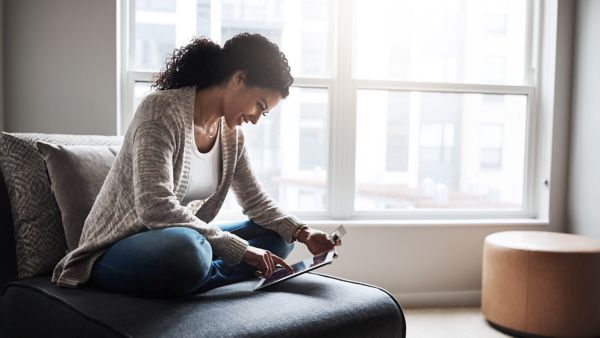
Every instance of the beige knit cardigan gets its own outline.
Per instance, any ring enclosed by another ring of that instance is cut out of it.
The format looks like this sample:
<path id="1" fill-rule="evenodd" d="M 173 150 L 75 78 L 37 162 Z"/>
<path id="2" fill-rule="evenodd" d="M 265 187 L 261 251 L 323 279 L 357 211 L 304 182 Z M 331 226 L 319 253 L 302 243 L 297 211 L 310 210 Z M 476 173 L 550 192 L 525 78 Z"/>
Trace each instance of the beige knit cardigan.
<path id="1" fill-rule="evenodd" d="M 158 91 L 146 97 L 140 105 L 126 134 L 121 148 L 85 222 L 78 247 L 64 257 L 55 267 L 52 280 L 60 286 L 76 287 L 88 280 L 94 263 L 110 245 L 126 237 L 147 230 L 179 226 L 195 229 L 207 239 L 216 255 L 221 257 L 228 266 L 240 263 L 248 245 L 246 241 L 209 223 L 217 214 L 231 185 L 244 213 L 254 222 L 281 235 L 284 240 L 291 243 L 293 233 L 301 224 L 297 219 L 281 211 L 260 185 L 250 166 L 241 129 L 237 127 L 232 130 L 221 120 L 222 170 L 220 174 L 217 190 L 212 196 L 200 202 L 200 206 L 196 213 L 189 207 L 180 205 L 188 186 L 193 140 L 193 118 L 195 95 L 195 87 Z"/>

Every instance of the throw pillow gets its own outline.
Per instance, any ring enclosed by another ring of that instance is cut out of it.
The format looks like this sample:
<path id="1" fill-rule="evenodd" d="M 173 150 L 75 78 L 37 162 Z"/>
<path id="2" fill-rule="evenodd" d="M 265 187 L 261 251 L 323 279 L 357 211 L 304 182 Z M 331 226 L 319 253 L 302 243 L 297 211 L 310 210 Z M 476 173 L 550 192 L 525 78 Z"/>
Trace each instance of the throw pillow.
<path id="1" fill-rule="evenodd" d="M 43 158 L 36 148 L 36 141 L 42 141 L 64 145 L 121 145 L 124 138 L 113 136 L 67 135 L 55 134 L 11 133 L 3 132 L 0 138 L 0 167 L 3 173 L 11 206 L 14 230 L 17 264 L 17 277 L 21 279 L 50 274 L 56 265 L 67 252 L 67 247 L 59 211 L 51 189 Z"/>
<path id="2" fill-rule="evenodd" d="M 56 200 L 61 216 L 68 251 L 74 250 L 78 245 L 85 220 L 90 211 L 117 154 L 120 148 L 119 146 L 67 146 L 55 145 L 39 141 L 37 146 L 45 161 L 50 181 L 52 191 Z"/>

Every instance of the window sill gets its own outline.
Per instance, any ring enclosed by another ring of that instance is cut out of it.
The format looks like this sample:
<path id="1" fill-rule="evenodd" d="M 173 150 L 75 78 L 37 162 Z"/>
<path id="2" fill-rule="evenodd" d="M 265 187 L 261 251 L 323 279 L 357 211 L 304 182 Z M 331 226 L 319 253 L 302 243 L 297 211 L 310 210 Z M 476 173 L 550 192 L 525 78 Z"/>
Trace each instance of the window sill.
<path id="1" fill-rule="evenodd" d="M 532 226 L 549 227 L 549 223 L 547 220 L 524 218 L 522 219 L 462 219 L 418 220 L 414 219 L 406 220 L 370 220 L 366 219 L 356 220 L 306 220 L 305 223 L 310 226 L 334 226 L 342 224 L 349 227 L 428 227 L 432 226 L 449 227 L 474 227 L 497 226 L 519 226 L 530 227 Z"/>

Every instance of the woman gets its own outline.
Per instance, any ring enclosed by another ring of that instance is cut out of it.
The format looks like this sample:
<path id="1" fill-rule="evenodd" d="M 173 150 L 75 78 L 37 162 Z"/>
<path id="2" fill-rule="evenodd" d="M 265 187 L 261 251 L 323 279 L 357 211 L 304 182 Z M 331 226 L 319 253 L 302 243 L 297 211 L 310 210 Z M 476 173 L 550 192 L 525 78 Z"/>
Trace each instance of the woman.
<path id="1" fill-rule="evenodd" d="M 222 48 L 209 40 L 200 38 L 174 52 L 156 81 L 157 91 L 147 96 L 138 108 L 125 136 L 122 147 L 85 222 L 78 247 L 63 258 L 55 268 L 52 280 L 60 286 L 75 287 L 91 279 L 94 284 L 110 291 L 148 296 L 178 296 L 206 290 L 257 275 L 270 276 L 279 264 L 287 269 L 291 269 L 284 259 L 291 251 L 296 240 L 306 245 L 311 253 L 316 254 L 332 249 L 334 245 L 324 232 L 310 228 L 280 210 L 261 187 L 250 167 L 240 125 L 249 122 L 255 124 L 289 94 L 289 87 L 293 81 L 287 60 L 277 47 L 262 36 L 244 33 L 231 38 Z M 231 186 L 249 221 L 222 227 L 209 224 L 217 214 Z"/>

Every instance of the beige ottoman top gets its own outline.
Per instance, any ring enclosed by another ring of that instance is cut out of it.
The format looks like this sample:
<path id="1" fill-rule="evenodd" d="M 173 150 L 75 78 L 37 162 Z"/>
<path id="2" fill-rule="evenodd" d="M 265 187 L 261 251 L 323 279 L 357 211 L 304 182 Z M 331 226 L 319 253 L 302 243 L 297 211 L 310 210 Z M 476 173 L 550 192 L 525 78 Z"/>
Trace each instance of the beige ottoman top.
<path id="1" fill-rule="evenodd" d="M 506 231 L 492 234 L 486 237 L 486 242 L 499 246 L 518 250 L 535 251 L 556 252 L 567 253 L 571 252 L 578 253 L 583 253 L 587 252 L 594 253 L 600 253 L 600 240 L 588 237 L 578 235 L 561 233 L 536 231 Z"/>

